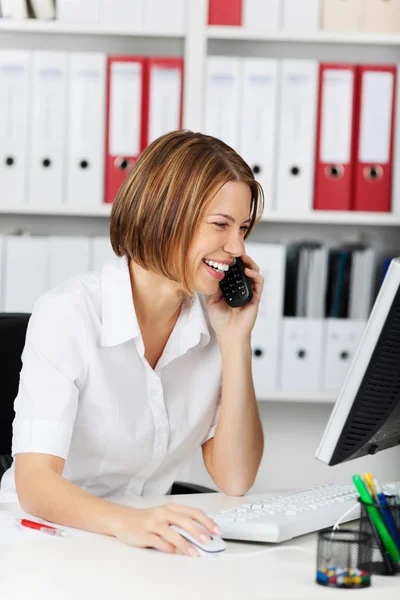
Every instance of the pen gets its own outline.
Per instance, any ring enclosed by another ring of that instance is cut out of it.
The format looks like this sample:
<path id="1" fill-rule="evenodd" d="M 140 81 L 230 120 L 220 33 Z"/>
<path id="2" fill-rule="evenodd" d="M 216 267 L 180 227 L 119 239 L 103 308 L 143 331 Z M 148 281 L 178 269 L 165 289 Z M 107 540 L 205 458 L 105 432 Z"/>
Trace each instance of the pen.
<path id="1" fill-rule="evenodd" d="M 386 527 L 377 508 L 371 505 L 372 500 L 367 488 L 360 476 L 354 475 L 352 479 L 356 487 L 362 501 L 365 505 L 366 510 L 377 529 L 383 544 L 389 555 L 397 566 L 400 566 L 400 552 Z"/>
<path id="2" fill-rule="evenodd" d="M 373 478 L 373 483 L 379 503 L 381 504 L 385 522 L 388 528 L 399 551 L 400 551 L 400 538 L 395 521 L 394 520 L 386 498 L 376 478 Z"/>
<path id="3" fill-rule="evenodd" d="M 374 486 L 373 475 L 369 473 L 365 473 L 362 477 L 362 478 L 375 502 L 378 502 L 377 494 Z"/>
<path id="4" fill-rule="evenodd" d="M 388 553 L 383 544 L 378 531 L 375 524 L 369 515 L 369 523 L 377 546 L 380 552 L 384 563 L 386 567 L 387 574 L 391 575 L 395 574 L 396 570 L 394 565 Z M 374 499 L 376 497 L 375 491 L 373 488 L 372 479 L 372 474 L 369 480 L 369 485 L 365 487 L 373 490 Z M 364 474 L 362 478 L 365 484 L 367 484 L 366 478 L 368 474 Z"/>
<path id="5" fill-rule="evenodd" d="M 17 521 L 21 524 L 21 526 L 40 531 L 49 535 L 56 536 L 63 536 L 64 532 L 52 526 L 42 523 L 26 519 L 21 519 Z"/>

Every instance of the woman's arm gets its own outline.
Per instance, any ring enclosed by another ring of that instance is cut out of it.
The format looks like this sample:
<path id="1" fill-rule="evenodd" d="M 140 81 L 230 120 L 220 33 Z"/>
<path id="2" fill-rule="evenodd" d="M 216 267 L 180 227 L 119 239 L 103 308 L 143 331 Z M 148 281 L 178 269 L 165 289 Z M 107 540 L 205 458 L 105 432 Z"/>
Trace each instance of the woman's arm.
<path id="1" fill-rule="evenodd" d="M 211 533 L 221 534 L 216 528 L 216 524 L 201 510 L 171 503 L 148 509 L 135 509 L 117 504 L 95 497 L 62 477 L 65 461 L 61 458 L 51 455 L 35 453 L 22 453 L 16 455 L 16 486 L 19 500 L 22 507 L 26 512 L 46 520 L 66 526 L 116 537 L 127 544 L 142 547 L 152 547 L 168 553 L 183 553 L 193 557 L 197 554 L 193 546 L 168 525 L 173 524 L 186 530 L 201 542 L 206 532 L 197 523 L 201 523 Z"/>
<path id="2" fill-rule="evenodd" d="M 203 456 L 206 467 L 216 484 L 221 490 L 230 495 L 244 495 L 253 484 L 262 458 L 264 444 L 262 426 L 259 418 L 252 377 L 251 333 L 255 323 L 264 282 L 257 265 L 248 255 L 242 255 L 242 259 L 246 266 L 245 273 L 252 280 L 253 296 L 249 303 L 239 308 L 232 308 L 226 303 L 220 289 L 208 299 L 207 304 L 211 324 L 216 334 L 222 357 L 222 394 L 220 415 L 214 436 L 203 445 Z"/>
<path id="3" fill-rule="evenodd" d="M 243 495 L 250 489 L 254 482 L 262 457 L 264 444 L 262 427 L 258 412 L 252 377 L 251 362 L 252 355 L 250 339 L 245 340 L 240 338 L 226 338 L 220 341 L 220 346 L 222 357 L 222 394 L 220 415 L 214 436 L 203 445 L 203 456 L 206 468 L 218 487 L 228 495 Z"/>

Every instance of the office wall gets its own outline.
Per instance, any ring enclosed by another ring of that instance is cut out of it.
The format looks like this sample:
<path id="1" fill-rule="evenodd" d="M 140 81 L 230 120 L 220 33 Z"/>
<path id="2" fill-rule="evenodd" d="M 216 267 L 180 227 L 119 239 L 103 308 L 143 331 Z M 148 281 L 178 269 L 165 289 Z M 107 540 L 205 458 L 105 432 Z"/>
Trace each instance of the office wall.
<path id="1" fill-rule="evenodd" d="M 333 467 L 316 460 L 314 455 L 331 412 L 332 405 L 300 403 L 288 403 L 266 402 L 260 404 L 260 414 L 262 419 L 265 441 L 265 451 L 256 481 L 251 492 L 260 493 L 269 490 L 287 490 L 329 483 L 350 483 L 352 475 L 356 473 L 371 472 L 381 481 L 400 481 L 400 447 Z M 215 487 L 205 469 L 200 450 L 193 461 L 181 474 L 178 479 Z"/>

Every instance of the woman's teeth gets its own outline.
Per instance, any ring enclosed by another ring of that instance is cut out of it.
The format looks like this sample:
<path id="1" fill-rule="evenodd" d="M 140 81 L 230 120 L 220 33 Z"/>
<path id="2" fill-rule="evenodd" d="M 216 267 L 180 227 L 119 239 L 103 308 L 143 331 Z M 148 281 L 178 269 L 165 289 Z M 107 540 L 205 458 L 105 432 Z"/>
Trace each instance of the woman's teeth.
<path id="1" fill-rule="evenodd" d="M 222 273 L 228 271 L 229 267 L 229 265 L 212 261 L 207 259 L 204 259 L 204 261 L 207 265 L 212 267 L 216 270 Z"/>

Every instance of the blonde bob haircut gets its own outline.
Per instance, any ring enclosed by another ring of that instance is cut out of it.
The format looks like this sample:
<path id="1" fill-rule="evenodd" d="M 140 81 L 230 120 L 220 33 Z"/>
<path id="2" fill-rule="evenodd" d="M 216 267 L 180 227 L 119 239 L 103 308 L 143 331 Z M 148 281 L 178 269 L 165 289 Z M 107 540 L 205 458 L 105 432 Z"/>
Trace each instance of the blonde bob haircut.
<path id="1" fill-rule="evenodd" d="M 131 259 L 143 268 L 164 276 L 181 284 L 186 294 L 192 296 L 187 277 L 186 257 L 197 226 L 208 204 L 223 185 L 228 182 L 241 182 L 248 185 L 251 191 L 251 220 L 247 237 L 263 212 L 263 195 L 261 186 L 255 180 L 251 169 L 233 149 L 218 139 L 206 135 L 185 130 L 179 130 L 164 135 L 152 142 L 139 157 L 117 193 L 112 209 L 110 225 L 110 236 L 113 249 L 116 254 Z"/>

